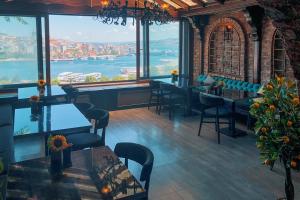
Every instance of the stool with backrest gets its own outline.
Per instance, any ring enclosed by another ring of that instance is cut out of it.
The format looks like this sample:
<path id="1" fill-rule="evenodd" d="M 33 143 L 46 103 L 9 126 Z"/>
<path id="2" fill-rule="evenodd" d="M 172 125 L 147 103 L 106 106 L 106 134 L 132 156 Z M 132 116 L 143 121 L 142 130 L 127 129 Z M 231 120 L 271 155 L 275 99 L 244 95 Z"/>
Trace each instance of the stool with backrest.
<path id="1" fill-rule="evenodd" d="M 148 111 L 151 105 L 152 106 L 154 103 L 156 107 L 156 111 L 157 113 L 159 104 L 160 96 L 160 81 L 151 80 L 149 83 L 150 89 L 150 95 L 148 105 Z"/>
<path id="2" fill-rule="evenodd" d="M 162 83 L 160 87 L 161 89 L 161 98 L 160 102 L 159 109 L 158 113 L 160 114 L 162 106 L 164 106 L 168 108 L 169 114 L 169 119 L 171 120 L 177 106 L 178 108 L 179 106 L 184 107 L 184 112 L 186 113 L 187 100 L 187 96 L 186 91 L 173 85 L 166 83 Z"/>
<path id="3" fill-rule="evenodd" d="M 200 121 L 198 133 L 198 136 L 200 136 L 202 125 L 204 123 L 214 123 L 215 125 L 215 129 L 217 133 L 218 137 L 218 144 L 220 144 L 220 124 L 231 124 L 231 122 L 232 112 L 228 109 L 224 107 L 224 101 L 222 97 L 217 97 L 219 96 L 204 93 L 200 93 L 199 95 L 200 103 L 197 107 L 192 108 L 192 111 L 200 114 Z M 220 119 L 227 119 L 230 121 L 226 122 L 220 122 Z M 209 119 L 214 119 L 214 121 L 210 120 L 204 122 L 204 118 Z"/>
<path id="4" fill-rule="evenodd" d="M 94 109 L 86 113 L 86 116 L 93 126 L 92 131 L 92 133 L 88 132 L 79 133 L 73 134 L 67 136 L 67 141 L 72 144 L 72 150 L 77 151 L 75 150 L 80 150 L 86 148 L 97 147 L 106 145 L 105 144 L 105 140 L 106 128 L 108 124 L 109 120 L 109 112 L 105 110 L 99 109 Z M 101 135 L 98 134 L 98 130 L 99 130 L 102 129 L 102 131 Z"/>
<path id="5" fill-rule="evenodd" d="M 126 143 L 120 143 L 116 144 L 114 151 L 117 156 L 121 158 L 125 158 L 125 164 L 128 169 L 128 159 L 136 162 L 142 165 L 142 170 L 140 176 L 140 180 L 141 182 L 145 182 L 144 187 L 147 193 L 147 200 L 148 198 L 149 187 L 152 168 L 153 168 L 154 156 L 151 150 L 144 146 L 139 144 L 133 143 L 128 143 L 124 142 Z"/>

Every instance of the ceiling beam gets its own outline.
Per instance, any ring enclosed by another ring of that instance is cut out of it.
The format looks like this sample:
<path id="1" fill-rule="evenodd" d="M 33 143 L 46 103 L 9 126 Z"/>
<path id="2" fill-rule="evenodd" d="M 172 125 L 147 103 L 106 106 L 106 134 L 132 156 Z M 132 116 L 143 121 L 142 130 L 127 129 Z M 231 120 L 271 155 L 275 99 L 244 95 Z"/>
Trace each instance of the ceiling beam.
<path id="1" fill-rule="evenodd" d="M 215 0 L 221 4 L 224 4 L 226 0 Z"/>
<path id="2" fill-rule="evenodd" d="M 178 5 L 184 10 L 188 10 L 189 6 L 190 5 L 188 5 L 182 1 L 180 0 L 170 0 L 173 2 Z"/>
<path id="3" fill-rule="evenodd" d="M 208 7 L 197 6 L 191 7 L 189 11 L 179 11 L 179 16 L 181 17 L 185 17 L 197 15 L 217 14 L 220 13 L 229 12 L 244 9 L 250 6 L 258 5 L 260 4 L 256 1 L 258 0 L 229 0 L 223 5 L 222 5 L 219 3 L 211 3 L 206 6 Z"/>

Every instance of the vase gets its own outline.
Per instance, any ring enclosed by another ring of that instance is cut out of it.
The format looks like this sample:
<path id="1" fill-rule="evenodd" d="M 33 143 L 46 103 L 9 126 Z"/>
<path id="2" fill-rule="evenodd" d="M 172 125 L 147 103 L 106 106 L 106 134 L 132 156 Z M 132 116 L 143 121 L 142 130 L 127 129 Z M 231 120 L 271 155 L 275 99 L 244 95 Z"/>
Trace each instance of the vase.
<path id="1" fill-rule="evenodd" d="M 31 114 L 33 115 L 37 115 L 41 113 L 43 108 L 42 109 L 42 104 L 38 102 L 33 102 L 31 105 Z"/>
<path id="2" fill-rule="evenodd" d="M 0 174 L 0 200 L 4 200 L 6 199 L 6 195 L 7 181 L 7 176 L 6 174 L 2 174 L 1 176 Z"/>
<path id="3" fill-rule="evenodd" d="M 63 168 L 68 168 L 72 166 L 71 155 L 71 147 L 69 147 L 63 150 Z"/>
<path id="4" fill-rule="evenodd" d="M 62 151 L 51 151 L 51 156 L 50 154 L 51 159 L 50 168 L 50 172 L 53 179 L 57 179 L 61 177 L 63 173 L 63 156 Z"/>

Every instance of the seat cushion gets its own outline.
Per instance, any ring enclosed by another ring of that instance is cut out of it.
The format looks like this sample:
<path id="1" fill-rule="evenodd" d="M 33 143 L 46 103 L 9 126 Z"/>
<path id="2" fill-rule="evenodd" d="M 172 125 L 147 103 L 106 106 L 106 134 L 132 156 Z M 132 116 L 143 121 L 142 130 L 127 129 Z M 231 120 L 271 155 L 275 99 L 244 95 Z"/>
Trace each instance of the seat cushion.
<path id="1" fill-rule="evenodd" d="M 78 150 L 91 147 L 97 147 L 105 145 L 103 143 L 102 145 L 102 140 L 101 136 L 97 135 L 98 134 L 88 133 L 78 133 L 76 134 L 72 134 L 67 136 L 67 141 L 72 144 L 72 150 Z"/>
<path id="2" fill-rule="evenodd" d="M 232 114 L 232 113 L 229 109 L 222 107 L 220 108 L 219 109 L 219 117 L 222 118 L 226 118 L 231 116 Z M 216 108 L 208 108 L 210 109 L 206 109 L 205 112 L 205 116 L 208 117 L 215 117 L 216 113 Z"/>

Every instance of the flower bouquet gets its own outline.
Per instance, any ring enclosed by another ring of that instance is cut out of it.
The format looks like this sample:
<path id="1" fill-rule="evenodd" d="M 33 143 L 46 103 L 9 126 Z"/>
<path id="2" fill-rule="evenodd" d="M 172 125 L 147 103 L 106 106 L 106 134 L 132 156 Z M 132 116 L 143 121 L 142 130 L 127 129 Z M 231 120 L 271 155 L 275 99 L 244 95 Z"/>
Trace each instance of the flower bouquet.
<path id="1" fill-rule="evenodd" d="M 291 169 L 299 170 L 300 162 L 300 102 L 296 85 L 294 81 L 287 80 L 283 77 L 276 77 L 276 79 L 271 81 L 264 86 L 261 99 L 255 100 L 251 106 L 250 112 L 257 120 L 255 126 L 255 131 L 257 136 L 257 146 L 260 151 L 260 155 L 265 165 L 273 165 L 275 161 L 279 159 L 282 161 L 286 173 L 285 188 L 286 196 L 287 200 L 294 200 L 294 189 L 291 177 Z"/>
<path id="2" fill-rule="evenodd" d="M 177 83 L 178 79 L 179 75 L 178 76 L 178 71 L 176 70 L 172 70 L 171 73 L 171 81 L 174 85 L 176 81 Z"/>
<path id="3" fill-rule="evenodd" d="M 50 172 L 52 175 L 54 179 L 59 178 L 62 174 L 63 167 L 63 163 L 67 164 L 66 161 L 68 158 L 70 163 L 70 156 L 64 155 L 64 159 L 63 156 L 63 151 L 67 150 L 68 149 L 69 154 L 70 152 L 70 150 L 71 144 L 68 144 L 65 136 L 59 135 L 55 135 L 53 136 L 49 136 L 48 141 L 48 149 L 49 147 L 51 157 Z"/>
<path id="4" fill-rule="evenodd" d="M 42 80 L 38 80 L 38 84 L 37 82 L 38 86 L 39 96 L 44 96 L 45 92 L 46 81 L 41 79 Z"/>

